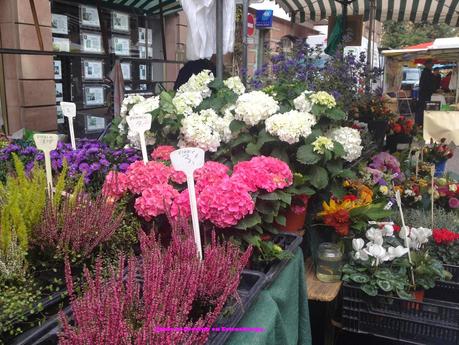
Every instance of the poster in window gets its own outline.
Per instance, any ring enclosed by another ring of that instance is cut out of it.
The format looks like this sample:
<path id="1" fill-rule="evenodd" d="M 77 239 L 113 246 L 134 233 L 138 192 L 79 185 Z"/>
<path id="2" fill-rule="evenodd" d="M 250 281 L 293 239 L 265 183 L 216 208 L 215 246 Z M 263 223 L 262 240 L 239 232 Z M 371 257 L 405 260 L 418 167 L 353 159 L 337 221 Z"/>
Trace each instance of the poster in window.
<path id="1" fill-rule="evenodd" d="M 131 80 L 131 64 L 129 63 L 121 63 L 121 68 L 124 80 Z"/>
<path id="2" fill-rule="evenodd" d="M 129 38 L 119 37 L 113 37 L 113 50 L 115 54 L 115 55 L 128 56 L 130 55 L 130 42 Z"/>
<path id="3" fill-rule="evenodd" d="M 100 25 L 98 11 L 96 7 L 87 6 L 83 4 L 80 8 L 81 18 L 81 25 L 84 26 L 91 27 L 100 28 Z"/>
<path id="4" fill-rule="evenodd" d="M 143 64 L 140 64 L 139 67 L 139 79 L 142 80 L 147 80 L 147 65 Z"/>
<path id="5" fill-rule="evenodd" d="M 56 102 L 59 103 L 63 101 L 63 84 L 61 83 L 55 83 L 55 90 L 56 98 Z"/>
<path id="6" fill-rule="evenodd" d="M 153 36 L 152 31 L 153 33 L 152 29 L 148 29 L 147 36 L 148 41 L 148 45 L 152 46 L 153 44 Z"/>
<path id="7" fill-rule="evenodd" d="M 147 91 L 147 84 L 140 84 L 139 86 L 139 90 L 143 91 Z"/>
<path id="8" fill-rule="evenodd" d="M 54 79 L 62 79 L 62 62 L 59 60 L 55 60 L 53 61 L 54 67 Z"/>
<path id="9" fill-rule="evenodd" d="M 141 44 L 145 44 L 146 42 L 146 29 L 144 28 L 139 27 L 138 43 Z"/>
<path id="10" fill-rule="evenodd" d="M 64 122 L 64 116 L 60 105 L 58 105 L 57 107 L 56 105 L 57 117 L 57 123 L 59 124 L 63 124 Z"/>
<path id="11" fill-rule="evenodd" d="M 70 41 L 68 38 L 64 38 L 54 37 L 52 39 L 53 45 L 53 49 L 54 51 L 63 52 L 69 52 L 70 50 Z"/>
<path id="12" fill-rule="evenodd" d="M 116 31 L 127 32 L 129 32 L 129 15 L 124 13 L 116 12 L 112 12 L 112 29 Z"/>
<path id="13" fill-rule="evenodd" d="M 99 80 L 103 79 L 103 65 L 102 61 L 92 60 L 83 60 L 84 75 L 84 79 L 87 80 Z"/>
<path id="14" fill-rule="evenodd" d="M 104 88 L 101 86 L 88 86 L 84 88 L 84 103 L 89 106 L 102 105 L 104 104 Z"/>
<path id="15" fill-rule="evenodd" d="M 54 14 L 53 12 L 52 17 L 52 23 L 51 21 L 52 27 L 52 33 L 55 34 L 62 34 L 67 35 L 68 33 L 68 19 L 66 15 Z"/>
<path id="16" fill-rule="evenodd" d="M 92 132 L 99 132 L 104 130 L 105 128 L 105 119 L 104 117 L 94 116 L 86 116 L 86 131 L 87 133 Z"/>
<path id="17" fill-rule="evenodd" d="M 100 34 L 86 33 L 82 33 L 82 37 L 83 49 L 81 49 L 85 52 L 94 53 L 102 53 L 101 36 Z"/>
<path id="18" fill-rule="evenodd" d="M 145 59 L 147 58 L 146 53 L 146 47 L 144 46 L 139 46 L 139 57 Z"/>

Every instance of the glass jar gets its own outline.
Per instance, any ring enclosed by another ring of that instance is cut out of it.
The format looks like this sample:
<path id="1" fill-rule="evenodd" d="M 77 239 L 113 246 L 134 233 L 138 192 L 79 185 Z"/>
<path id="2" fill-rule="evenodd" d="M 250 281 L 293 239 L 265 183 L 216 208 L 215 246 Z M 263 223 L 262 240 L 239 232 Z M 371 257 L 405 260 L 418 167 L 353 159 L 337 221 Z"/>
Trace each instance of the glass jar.
<path id="1" fill-rule="evenodd" d="M 331 243 L 326 242 L 319 245 L 318 254 L 318 258 L 316 272 L 316 276 L 320 281 L 325 282 L 336 282 L 340 281 L 341 275 L 341 270 L 343 263 L 343 254 L 340 249 L 338 245 Z"/>

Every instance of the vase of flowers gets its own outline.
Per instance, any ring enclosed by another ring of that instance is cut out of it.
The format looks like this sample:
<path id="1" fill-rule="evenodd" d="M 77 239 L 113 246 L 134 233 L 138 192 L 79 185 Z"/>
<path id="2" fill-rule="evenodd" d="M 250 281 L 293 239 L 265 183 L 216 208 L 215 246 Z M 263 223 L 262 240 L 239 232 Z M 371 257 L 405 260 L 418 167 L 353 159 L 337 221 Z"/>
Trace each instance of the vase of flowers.
<path id="1" fill-rule="evenodd" d="M 411 144 L 412 140 L 412 137 L 416 134 L 416 130 L 413 119 L 401 116 L 397 119 L 389 122 L 388 133 L 386 140 L 386 147 L 391 153 L 397 151 L 399 144 Z"/>
<path id="2" fill-rule="evenodd" d="M 423 149 L 423 155 L 424 161 L 428 162 L 435 165 L 435 178 L 443 175 L 445 170 L 446 162 L 449 159 L 453 157 L 453 148 L 446 144 L 446 138 L 442 138 L 438 144 L 433 142 L 432 139 L 430 144 Z"/>

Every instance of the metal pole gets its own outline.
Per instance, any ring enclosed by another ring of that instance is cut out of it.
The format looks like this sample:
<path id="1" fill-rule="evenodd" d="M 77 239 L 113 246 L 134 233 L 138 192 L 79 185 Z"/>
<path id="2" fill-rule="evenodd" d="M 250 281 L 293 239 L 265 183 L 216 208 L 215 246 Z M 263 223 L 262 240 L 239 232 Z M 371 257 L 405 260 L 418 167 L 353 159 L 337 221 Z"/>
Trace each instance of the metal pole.
<path id="1" fill-rule="evenodd" d="M 258 45 L 257 58 L 257 69 L 261 69 L 263 64 L 264 52 L 264 38 L 265 30 L 261 29 L 259 29 Z"/>
<path id="2" fill-rule="evenodd" d="M 373 28 L 373 20 L 374 0 L 371 0 L 370 5 L 370 9 L 369 28 L 368 37 L 367 56 L 367 64 L 370 68 L 371 64 L 371 59 L 372 54 L 371 49 L 371 44 L 372 38 L 371 40 Z"/>
<path id="3" fill-rule="evenodd" d="M 223 78 L 223 0 L 216 0 L 216 69 L 217 79 L 222 80 Z"/>
<path id="4" fill-rule="evenodd" d="M 242 53 L 242 66 L 243 70 L 242 79 L 243 84 L 245 85 L 247 84 L 248 62 L 248 46 L 247 33 L 248 27 L 247 29 L 248 21 L 248 16 L 249 0 L 243 0 L 242 29 L 242 39 L 243 43 L 242 44 L 243 48 Z"/>

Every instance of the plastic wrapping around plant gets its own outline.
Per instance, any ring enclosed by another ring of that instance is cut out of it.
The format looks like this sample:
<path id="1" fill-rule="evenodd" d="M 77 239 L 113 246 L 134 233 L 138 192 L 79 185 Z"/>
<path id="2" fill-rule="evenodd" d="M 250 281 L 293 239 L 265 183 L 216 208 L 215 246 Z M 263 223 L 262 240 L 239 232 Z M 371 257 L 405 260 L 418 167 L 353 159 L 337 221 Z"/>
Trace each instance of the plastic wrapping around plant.
<path id="1" fill-rule="evenodd" d="M 413 301 L 389 296 L 378 295 L 374 297 L 369 297 L 358 287 L 345 283 L 343 289 L 343 309 L 342 314 L 343 328 L 349 331 L 376 335 L 406 343 L 417 344 L 431 344 L 454 345 L 459 344 L 459 325 L 457 321 L 459 317 L 459 284 L 455 288 L 455 294 L 449 294 L 453 299 L 445 300 L 444 295 L 449 292 L 444 287 L 439 286 L 426 292 L 424 302 Z"/>
<path id="2" fill-rule="evenodd" d="M 253 263 L 252 267 L 257 271 L 263 272 L 266 276 L 264 288 L 269 287 L 272 283 L 278 276 L 288 263 L 290 259 L 285 259 L 283 260 L 275 260 L 268 262 L 259 262 Z M 303 239 L 302 237 L 292 233 L 280 233 L 272 238 L 272 242 L 280 247 L 286 254 L 290 254 L 290 258 L 294 256 Z"/>

